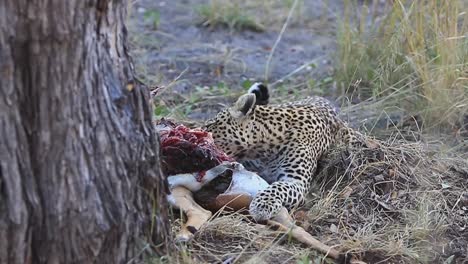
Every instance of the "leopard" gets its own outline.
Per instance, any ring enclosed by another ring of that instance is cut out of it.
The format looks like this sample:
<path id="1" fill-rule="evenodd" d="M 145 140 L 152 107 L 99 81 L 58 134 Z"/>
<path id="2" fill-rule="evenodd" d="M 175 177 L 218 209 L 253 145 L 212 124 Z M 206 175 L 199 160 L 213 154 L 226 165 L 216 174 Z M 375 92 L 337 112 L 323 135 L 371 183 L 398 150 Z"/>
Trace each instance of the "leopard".
<path id="1" fill-rule="evenodd" d="M 252 200 L 249 207 L 249 214 L 257 221 L 266 221 L 274 218 L 284 206 L 289 210 L 300 207 L 311 189 L 312 183 L 317 170 L 318 161 L 336 144 L 344 144 L 352 148 L 359 148 L 367 145 L 366 136 L 350 126 L 339 118 L 337 108 L 328 100 L 322 97 L 314 96 L 307 97 L 301 100 L 279 104 L 269 104 L 269 96 L 268 87 L 261 83 L 254 83 L 246 93 L 240 96 L 234 104 L 218 112 L 216 116 L 206 121 L 203 127 L 206 131 L 210 132 L 216 145 L 228 155 L 245 165 L 247 169 L 255 171 L 270 184 L 267 188 L 259 192 Z"/>

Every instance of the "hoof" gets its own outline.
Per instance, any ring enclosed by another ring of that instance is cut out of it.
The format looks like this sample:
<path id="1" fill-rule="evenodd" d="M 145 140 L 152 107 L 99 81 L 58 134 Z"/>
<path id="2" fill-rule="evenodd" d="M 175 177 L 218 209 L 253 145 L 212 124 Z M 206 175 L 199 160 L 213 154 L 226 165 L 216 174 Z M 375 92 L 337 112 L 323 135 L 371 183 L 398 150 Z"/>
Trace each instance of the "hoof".
<path id="1" fill-rule="evenodd" d="M 194 236 L 194 234 L 198 231 L 195 227 L 191 226 L 187 226 L 186 228 L 181 230 L 176 236 L 175 241 L 179 243 L 186 243 L 190 241 Z"/>
<path id="2" fill-rule="evenodd" d="M 195 235 L 191 234 L 182 234 L 180 233 L 176 235 L 175 242 L 180 243 L 186 243 L 190 241 L 193 237 Z"/>

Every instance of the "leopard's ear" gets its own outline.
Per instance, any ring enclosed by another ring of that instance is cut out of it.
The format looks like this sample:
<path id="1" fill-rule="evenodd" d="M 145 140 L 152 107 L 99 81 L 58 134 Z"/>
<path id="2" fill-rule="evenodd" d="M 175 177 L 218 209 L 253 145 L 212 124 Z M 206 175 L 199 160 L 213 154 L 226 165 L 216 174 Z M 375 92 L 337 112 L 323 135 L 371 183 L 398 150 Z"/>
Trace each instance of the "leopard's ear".
<path id="1" fill-rule="evenodd" d="M 252 93 L 256 95 L 256 104 L 259 105 L 267 105 L 269 102 L 269 92 L 268 88 L 265 84 L 258 82 L 256 83 L 255 83 L 249 88 L 248 93 Z"/>
<path id="2" fill-rule="evenodd" d="M 253 113 L 255 109 L 255 106 L 256 98 L 255 94 L 250 93 L 240 96 L 239 98 L 235 104 L 229 109 L 230 114 L 235 118 L 241 118 L 249 115 Z"/>

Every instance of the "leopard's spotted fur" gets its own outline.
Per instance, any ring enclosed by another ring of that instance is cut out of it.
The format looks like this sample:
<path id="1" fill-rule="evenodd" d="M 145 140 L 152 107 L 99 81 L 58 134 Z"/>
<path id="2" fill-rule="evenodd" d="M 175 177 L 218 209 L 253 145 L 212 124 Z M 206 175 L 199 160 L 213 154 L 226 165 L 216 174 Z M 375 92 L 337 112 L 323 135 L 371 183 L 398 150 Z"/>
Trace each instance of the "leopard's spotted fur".
<path id="1" fill-rule="evenodd" d="M 259 93 L 248 93 L 240 97 L 235 105 L 218 113 L 216 117 L 206 122 L 205 129 L 212 133 L 216 144 L 228 154 L 241 161 L 247 161 L 246 165 L 251 169 L 255 167 L 260 170 L 259 174 L 271 184 L 267 189 L 257 194 L 250 206 L 249 212 L 257 220 L 267 220 L 275 216 L 282 206 L 289 208 L 301 205 L 307 193 L 316 170 L 318 160 L 338 139 L 347 144 L 361 144 L 365 141 L 363 136 L 358 132 L 350 128 L 339 119 L 335 109 L 326 99 L 318 97 L 311 97 L 300 101 L 279 105 L 259 105 L 255 103 Z"/>

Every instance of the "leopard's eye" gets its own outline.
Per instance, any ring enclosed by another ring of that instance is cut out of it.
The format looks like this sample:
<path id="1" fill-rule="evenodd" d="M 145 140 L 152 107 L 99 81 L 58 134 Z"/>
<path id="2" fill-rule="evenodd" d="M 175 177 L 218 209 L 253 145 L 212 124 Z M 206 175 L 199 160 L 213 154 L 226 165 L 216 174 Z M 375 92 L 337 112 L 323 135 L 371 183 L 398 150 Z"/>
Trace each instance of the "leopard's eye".
<path id="1" fill-rule="evenodd" d="M 205 121 L 205 126 L 214 125 L 212 124 L 216 123 L 216 119 L 210 119 Z"/>
<path id="2" fill-rule="evenodd" d="M 206 121 L 205 121 L 204 125 L 202 127 L 203 130 L 206 130 L 215 125 L 216 121 L 216 119 L 210 119 Z"/>

